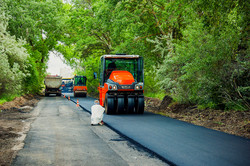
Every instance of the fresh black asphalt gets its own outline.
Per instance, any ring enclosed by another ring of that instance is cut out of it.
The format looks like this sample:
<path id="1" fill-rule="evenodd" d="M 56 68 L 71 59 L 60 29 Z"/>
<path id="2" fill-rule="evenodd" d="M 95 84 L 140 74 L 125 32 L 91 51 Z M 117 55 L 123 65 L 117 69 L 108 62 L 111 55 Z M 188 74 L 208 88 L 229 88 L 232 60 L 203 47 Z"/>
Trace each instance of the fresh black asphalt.
<path id="1" fill-rule="evenodd" d="M 148 149 L 157 154 L 174 165 L 197 166 L 238 166 L 250 166 L 250 140 L 245 138 L 240 137 L 209 129 L 166 117 L 147 112 L 142 115 L 104 115 L 104 122 L 117 131 Z M 95 99 L 90 97 L 85 98 L 78 98 L 80 105 L 88 111 L 89 111 Z M 71 95 L 71 100 L 76 102 L 76 98 L 73 98 L 72 94 L 66 94 L 66 96 Z"/>

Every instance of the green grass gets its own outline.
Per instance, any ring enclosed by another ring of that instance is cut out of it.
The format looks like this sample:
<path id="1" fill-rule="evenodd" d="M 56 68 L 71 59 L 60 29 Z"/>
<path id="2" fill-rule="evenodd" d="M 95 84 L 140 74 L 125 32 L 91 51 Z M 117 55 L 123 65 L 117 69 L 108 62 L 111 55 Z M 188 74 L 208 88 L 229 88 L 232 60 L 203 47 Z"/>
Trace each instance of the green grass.
<path id="1" fill-rule="evenodd" d="M 0 101 L 0 105 L 1 105 L 6 102 L 8 101 L 6 99 L 2 99 L 1 97 Z"/>
<path id="2" fill-rule="evenodd" d="M 155 93 L 151 92 L 147 92 L 143 94 L 147 97 L 157 98 L 161 100 L 163 100 L 163 98 L 164 98 L 166 94 L 162 92 Z"/>
<path id="3" fill-rule="evenodd" d="M 216 121 L 212 122 L 219 125 L 224 125 L 224 123 L 222 122 Z"/>
<path id="4" fill-rule="evenodd" d="M 19 97 L 21 95 L 5 95 L 1 97 L 0 100 L 0 105 L 4 104 L 5 102 L 12 101 L 15 97 Z"/>

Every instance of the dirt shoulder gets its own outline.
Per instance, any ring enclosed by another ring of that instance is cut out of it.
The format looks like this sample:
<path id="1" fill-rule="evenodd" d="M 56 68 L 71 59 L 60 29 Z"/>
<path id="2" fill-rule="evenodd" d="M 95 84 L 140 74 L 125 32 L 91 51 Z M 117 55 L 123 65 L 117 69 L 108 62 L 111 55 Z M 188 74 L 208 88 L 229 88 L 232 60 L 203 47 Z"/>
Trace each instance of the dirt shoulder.
<path id="1" fill-rule="evenodd" d="M 40 97 L 39 96 L 29 95 L 24 95 L 26 96 L 19 97 L 14 99 L 13 101 L 5 103 L 2 105 L 0 105 L 0 165 L 3 166 L 9 166 L 19 150 L 23 148 L 24 144 L 24 140 L 32 122 L 37 115 L 33 112 L 33 109 L 36 105 L 40 99 Z"/>
<path id="2" fill-rule="evenodd" d="M 158 99 L 153 98 L 145 97 L 145 106 L 146 104 L 145 111 L 156 113 L 165 116 L 183 121 L 197 125 L 216 130 L 235 135 L 243 137 L 250 139 L 250 111 L 228 111 L 208 109 L 201 110 L 194 106 L 187 105 L 183 104 L 177 104 L 173 103 L 169 97 L 165 97 L 162 101 Z"/>

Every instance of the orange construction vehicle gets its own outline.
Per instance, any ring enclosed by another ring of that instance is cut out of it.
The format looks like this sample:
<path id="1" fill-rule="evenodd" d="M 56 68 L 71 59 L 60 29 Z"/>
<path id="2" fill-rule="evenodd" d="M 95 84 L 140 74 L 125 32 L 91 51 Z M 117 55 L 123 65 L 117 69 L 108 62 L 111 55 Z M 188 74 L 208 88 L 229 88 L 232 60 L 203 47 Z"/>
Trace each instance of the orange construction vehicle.
<path id="1" fill-rule="evenodd" d="M 100 84 L 98 88 L 99 94 L 100 105 L 104 106 L 106 114 L 132 113 L 143 114 L 144 112 L 144 99 L 143 90 L 144 86 L 143 65 L 143 58 L 138 55 L 102 55 L 100 63 L 99 78 Z"/>
<path id="2" fill-rule="evenodd" d="M 87 85 L 86 87 L 87 78 L 84 76 L 75 76 L 74 79 L 74 88 L 73 86 L 74 97 L 81 96 L 86 97 L 87 95 Z"/>

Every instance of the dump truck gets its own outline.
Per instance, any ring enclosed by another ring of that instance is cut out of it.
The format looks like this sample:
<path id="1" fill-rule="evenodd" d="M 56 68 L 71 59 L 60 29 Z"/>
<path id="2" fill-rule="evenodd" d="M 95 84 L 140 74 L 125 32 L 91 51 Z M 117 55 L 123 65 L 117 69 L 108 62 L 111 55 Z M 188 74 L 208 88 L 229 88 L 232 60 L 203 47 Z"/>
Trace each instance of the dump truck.
<path id="1" fill-rule="evenodd" d="M 57 75 L 47 75 L 45 78 L 44 83 L 46 88 L 45 91 L 45 96 L 49 96 L 51 94 L 56 94 L 57 96 L 61 96 L 61 92 L 60 88 L 62 83 L 62 77 Z"/>
<path id="2" fill-rule="evenodd" d="M 99 74 L 99 86 L 98 88 L 100 105 L 105 106 L 105 114 L 112 114 L 129 113 L 144 114 L 144 83 L 143 62 L 143 58 L 138 55 L 104 55 L 100 57 Z"/>
<path id="3" fill-rule="evenodd" d="M 87 80 L 86 76 L 77 76 L 77 74 L 74 78 L 74 85 L 73 87 L 74 97 L 78 97 L 80 96 L 87 97 L 87 88 L 86 84 Z"/>

